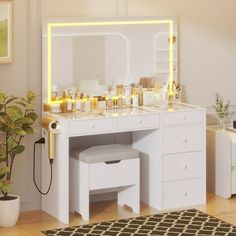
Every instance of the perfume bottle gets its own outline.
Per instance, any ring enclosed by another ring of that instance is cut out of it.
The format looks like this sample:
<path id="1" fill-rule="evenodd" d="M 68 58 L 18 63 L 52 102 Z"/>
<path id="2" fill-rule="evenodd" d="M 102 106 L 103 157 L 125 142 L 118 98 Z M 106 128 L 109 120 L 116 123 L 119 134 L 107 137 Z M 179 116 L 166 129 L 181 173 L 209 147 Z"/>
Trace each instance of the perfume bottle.
<path id="1" fill-rule="evenodd" d="M 61 109 L 62 113 L 66 113 L 67 111 L 67 106 L 66 95 L 66 91 L 64 90 L 62 94 L 61 101 Z"/>
<path id="2" fill-rule="evenodd" d="M 79 95 L 77 94 L 75 95 L 74 104 L 74 110 L 76 111 L 80 111 L 82 107 L 82 102 Z"/>
<path id="3" fill-rule="evenodd" d="M 138 96 L 138 89 L 136 85 L 133 85 L 132 90 L 132 97 L 131 95 L 132 99 L 132 106 L 137 107 L 139 103 L 137 102 L 139 101 Z"/>
<path id="4" fill-rule="evenodd" d="M 109 86 L 108 89 L 106 103 L 107 108 L 111 108 L 113 105 L 112 92 L 112 88 L 113 87 Z"/>
<path id="5" fill-rule="evenodd" d="M 143 89 L 142 85 L 139 85 L 138 88 L 138 104 L 139 106 L 143 106 Z"/>
<path id="6" fill-rule="evenodd" d="M 126 86 L 125 89 L 125 104 L 126 106 L 130 106 L 131 104 L 131 90 L 130 86 Z"/>

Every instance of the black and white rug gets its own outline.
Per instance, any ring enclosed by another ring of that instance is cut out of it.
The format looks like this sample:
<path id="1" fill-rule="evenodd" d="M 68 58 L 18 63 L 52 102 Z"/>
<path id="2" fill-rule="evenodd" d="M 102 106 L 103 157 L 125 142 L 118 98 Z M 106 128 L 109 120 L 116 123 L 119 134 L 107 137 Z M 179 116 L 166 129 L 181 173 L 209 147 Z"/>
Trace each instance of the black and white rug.
<path id="1" fill-rule="evenodd" d="M 186 210 L 166 213 L 139 217 L 112 221 L 86 225 L 71 227 L 60 229 L 50 230 L 41 232 L 48 236 L 60 235 L 61 236 L 98 236 L 102 235 L 111 236 L 145 236 L 150 235 L 157 236 L 161 235 L 178 236 L 205 235 L 228 236 L 236 236 L 236 227 L 230 224 L 215 218 L 205 213 L 199 211 L 195 209 L 189 209 L 191 210 Z"/>

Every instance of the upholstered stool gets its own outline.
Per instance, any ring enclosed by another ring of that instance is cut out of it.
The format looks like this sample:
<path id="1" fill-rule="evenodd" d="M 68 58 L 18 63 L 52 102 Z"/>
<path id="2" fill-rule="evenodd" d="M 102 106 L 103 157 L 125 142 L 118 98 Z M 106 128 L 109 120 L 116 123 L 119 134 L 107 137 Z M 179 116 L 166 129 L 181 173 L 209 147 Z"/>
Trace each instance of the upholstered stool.
<path id="1" fill-rule="evenodd" d="M 82 151 L 74 150 L 70 152 L 70 202 L 71 200 L 70 210 L 75 211 L 81 214 L 84 220 L 89 220 L 89 193 L 98 190 L 105 190 L 114 188 L 118 189 L 118 204 L 123 206 L 125 204 L 131 207 L 134 212 L 139 213 L 140 211 L 140 173 L 139 152 L 130 147 L 117 144 L 108 145 L 95 146 Z"/>

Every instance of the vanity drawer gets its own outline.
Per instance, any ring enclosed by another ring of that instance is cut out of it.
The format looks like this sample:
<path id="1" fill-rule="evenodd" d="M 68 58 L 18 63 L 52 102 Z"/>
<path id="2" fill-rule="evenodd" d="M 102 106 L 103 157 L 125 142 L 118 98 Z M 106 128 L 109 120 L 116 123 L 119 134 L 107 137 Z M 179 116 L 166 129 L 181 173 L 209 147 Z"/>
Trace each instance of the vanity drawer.
<path id="1" fill-rule="evenodd" d="M 232 194 L 236 194 L 236 167 L 234 167 L 236 166 L 232 167 L 232 171 L 231 182 L 231 190 L 232 188 L 231 192 Z"/>
<path id="2" fill-rule="evenodd" d="M 89 189 L 92 190 L 110 188 L 122 186 L 126 186 L 136 184 L 139 182 L 139 164 L 140 158 L 135 158 L 137 159 L 133 159 L 121 160 L 121 161 L 117 163 L 107 164 L 103 162 L 89 164 Z"/>
<path id="3" fill-rule="evenodd" d="M 190 112 L 176 112 L 170 113 L 172 112 L 166 113 L 164 115 L 164 124 L 165 126 L 172 125 L 178 125 L 185 124 L 198 123 L 203 122 L 203 116 L 202 112 L 198 111 L 194 111 Z"/>
<path id="4" fill-rule="evenodd" d="M 163 133 L 164 154 L 171 154 L 183 152 L 188 152 L 202 150 L 203 146 L 203 126 L 199 125 L 193 125 L 189 126 L 185 125 L 187 126 L 177 127 L 168 127 L 164 128 Z"/>
<path id="5" fill-rule="evenodd" d="M 185 179 L 191 178 L 202 177 L 203 175 L 203 165 L 202 152 L 193 152 L 191 153 L 173 154 L 164 156 L 164 181 L 169 181 Z"/>
<path id="6" fill-rule="evenodd" d="M 156 128 L 159 127 L 159 117 L 156 113 L 155 115 L 151 115 L 135 116 L 123 117 L 119 117 L 117 120 L 117 130 L 120 131 L 138 129 L 136 130 Z"/>
<path id="7" fill-rule="evenodd" d="M 204 186 L 203 179 L 199 178 L 201 179 L 197 179 L 180 181 L 169 182 L 164 184 L 164 208 L 167 209 L 183 207 L 191 206 L 205 203 L 205 192 L 203 188 Z"/>
<path id="8" fill-rule="evenodd" d="M 72 136 L 88 134 L 105 133 L 112 132 L 114 127 L 113 124 L 113 119 L 109 119 L 103 118 L 105 119 L 99 119 L 83 120 L 71 121 L 69 124 L 69 135 Z"/>

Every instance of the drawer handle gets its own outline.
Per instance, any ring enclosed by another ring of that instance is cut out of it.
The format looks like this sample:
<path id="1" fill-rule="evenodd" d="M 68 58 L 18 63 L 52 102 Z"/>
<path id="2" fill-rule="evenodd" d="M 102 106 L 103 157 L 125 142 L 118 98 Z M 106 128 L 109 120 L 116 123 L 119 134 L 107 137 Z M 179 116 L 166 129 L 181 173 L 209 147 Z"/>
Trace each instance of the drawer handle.
<path id="1" fill-rule="evenodd" d="M 138 119 L 138 124 L 142 124 L 142 120 L 140 119 Z"/>
<path id="2" fill-rule="evenodd" d="M 121 160 L 116 160 L 114 161 L 105 161 L 105 165 L 106 163 L 107 165 L 120 163 Z"/>
<path id="3" fill-rule="evenodd" d="M 183 118 L 183 120 L 186 120 L 187 119 L 187 115 L 184 115 Z"/>
<path id="4" fill-rule="evenodd" d="M 186 196 L 189 194 L 187 192 L 183 192 L 183 196 L 187 197 Z"/>
<path id="5" fill-rule="evenodd" d="M 90 124 L 91 129 L 92 128 L 95 128 L 95 124 Z"/>
<path id="6" fill-rule="evenodd" d="M 186 170 L 188 168 L 187 164 L 184 164 L 182 168 L 182 169 Z"/>
<path id="7" fill-rule="evenodd" d="M 187 143 L 187 138 L 185 137 L 183 137 L 182 140 L 184 143 Z"/>

